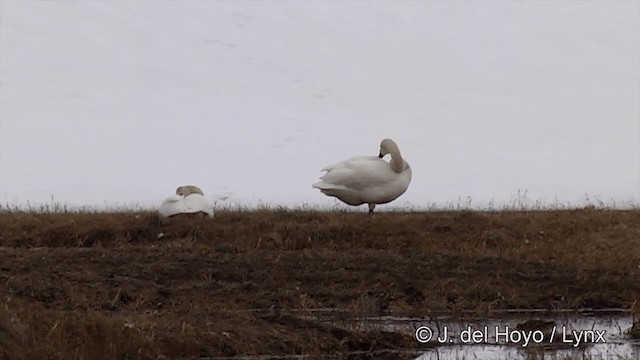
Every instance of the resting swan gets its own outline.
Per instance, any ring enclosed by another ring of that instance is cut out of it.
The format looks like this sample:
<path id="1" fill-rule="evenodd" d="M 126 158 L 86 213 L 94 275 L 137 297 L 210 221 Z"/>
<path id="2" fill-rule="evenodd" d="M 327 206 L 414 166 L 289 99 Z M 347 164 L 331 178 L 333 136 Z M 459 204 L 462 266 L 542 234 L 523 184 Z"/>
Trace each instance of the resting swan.
<path id="1" fill-rule="evenodd" d="M 186 186 L 181 186 L 176 189 L 176 194 L 165 199 L 159 209 L 159 215 L 164 218 L 180 214 L 191 214 L 202 213 L 211 218 L 214 216 L 213 209 L 207 200 L 206 200 L 202 191 L 199 187 L 192 185 L 184 185 Z"/>
<path id="2" fill-rule="evenodd" d="M 376 205 L 388 203 L 402 195 L 407 189 L 411 180 L 411 169 L 408 163 L 403 159 L 396 143 L 390 139 L 385 139 L 381 142 L 379 156 L 363 156 L 353 157 L 322 169 L 326 174 L 320 178 L 321 181 L 311 185 L 327 195 L 335 197 L 347 204 L 355 206 L 368 203 L 370 215 L 372 213 Z M 392 155 L 390 162 L 386 162 L 383 157 L 388 154 Z"/>

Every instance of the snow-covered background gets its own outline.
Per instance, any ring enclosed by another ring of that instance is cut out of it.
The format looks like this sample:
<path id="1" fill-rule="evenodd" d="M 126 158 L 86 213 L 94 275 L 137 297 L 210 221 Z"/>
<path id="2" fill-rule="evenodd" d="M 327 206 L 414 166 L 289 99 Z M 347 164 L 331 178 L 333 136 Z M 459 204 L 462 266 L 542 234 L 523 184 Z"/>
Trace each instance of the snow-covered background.
<path id="1" fill-rule="evenodd" d="M 336 201 L 311 188 L 322 167 L 354 155 L 376 155 L 381 138 L 392 137 L 413 169 L 413 179 L 408 191 L 393 205 L 421 207 L 472 202 L 472 206 L 508 204 L 525 192 L 530 201 L 578 205 L 598 201 L 623 205 L 640 201 L 640 2 L 632 1 L 156 1 L 0 1 L 0 203 L 17 205 L 55 202 L 79 207 L 130 204 L 153 207 L 182 184 L 198 184 L 212 201 L 226 196 L 229 202 L 332 206 Z"/>

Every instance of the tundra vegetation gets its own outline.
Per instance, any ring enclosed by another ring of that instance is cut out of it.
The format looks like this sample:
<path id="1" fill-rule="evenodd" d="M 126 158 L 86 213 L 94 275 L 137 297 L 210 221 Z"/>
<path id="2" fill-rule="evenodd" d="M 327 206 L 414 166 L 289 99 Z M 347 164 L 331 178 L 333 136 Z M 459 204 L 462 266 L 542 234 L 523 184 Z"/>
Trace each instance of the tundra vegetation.
<path id="1" fill-rule="evenodd" d="M 640 293 L 640 210 L 617 210 L 594 208 L 530 211 L 404 211 L 382 212 L 369 216 L 362 212 L 274 209 L 216 211 L 215 219 L 180 217 L 163 223 L 153 211 L 24 211 L 4 207 L 0 213 L 0 359 L 189 359 L 259 355 L 305 354 L 320 358 L 332 354 L 349 354 L 353 358 L 413 358 L 425 346 L 414 339 L 412 332 L 359 326 L 361 319 L 372 316 L 484 316 L 508 309 L 630 309 Z"/>

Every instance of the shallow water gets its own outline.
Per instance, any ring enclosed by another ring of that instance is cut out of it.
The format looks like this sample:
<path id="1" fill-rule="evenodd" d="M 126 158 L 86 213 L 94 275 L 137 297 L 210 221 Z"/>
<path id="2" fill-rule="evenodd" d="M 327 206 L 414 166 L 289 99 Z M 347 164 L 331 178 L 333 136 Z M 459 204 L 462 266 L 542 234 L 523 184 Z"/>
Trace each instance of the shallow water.
<path id="1" fill-rule="evenodd" d="M 306 313 L 297 316 L 335 325 L 340 327 L 363 330 L 376 329 L 405 332 L 415 337 L 417 342 L 425 343 L 422 351 L 411 349 L 404 351 L 381 351 L 379 355 L 392 355 L 396 353 L 403 358 L 408 354 L 419 354 L 414 360 L 457 359 L 538 359 L 640 359 L 640 339 L 630 339 L 627 333 L 632 326 L 632 318 L 627 310 L 622 309 L 590 310 L 580 310 L 570 309 L 551 312 L 544 310 L 531 310 L 523 311 L 511 310 L 497 311 L 488 317 L 466 317 L 462 319 L 454 319 L 448 316 L 412 317 L 385 316 L 354 319 L 344 310 L 333 308 L 288 310 L 292 312 Z M 224 358 L 202 358 L 209 360 L 245 359 L 250 360 L 283 359 L 304 359 L 317 356 L 303 355 L 277 355 Z M 431 332 L 431 339 L 427 341 L 418 341 L 417 329 L 428 327 Z M 551 322 L 551 324 L 535 324 L 520 331 L 517 326 L 531 320 Z M 353 355 L 376 356 L 376 353 L 364 352 L 353 352 L 348 355 Z M 347 354 L 327 354 L 324 358 L 340 358 Z M 265 309 L 250 309 L 249 311 L 261 312 Z M 555 333 L 551 342 L 551 333 L 555 327 Z M 528 342 L 525 334 L 529 334 Z M 476 338 L 471 337 L 475 332 Z"/>
<path id="2" fill-rule="evenodd" d="M 448 359 L 513 359 L 526 358 L 547 359 L 564 358 L 568 356 L 593 359 L 640 359 L 640 340 L 629 339 L 627 332 L 632 327 L 632 319 L 629 313 L 618 309 L 605 311 L 561 312 L 513 312 L 503 313 L 487 318 L 470 318 L 454 320 L 446 317 L 423 318 L 376 317 L 363 319 L 359 324 L 363 328 L 380 328 L 411 332 L 425 344 L 425 351 L 415 360 Z M 522 329 L 517 329 L 518 325 L 530 320 L 538 320 L 550 322 L 537 324 L 533 323 Z"/>

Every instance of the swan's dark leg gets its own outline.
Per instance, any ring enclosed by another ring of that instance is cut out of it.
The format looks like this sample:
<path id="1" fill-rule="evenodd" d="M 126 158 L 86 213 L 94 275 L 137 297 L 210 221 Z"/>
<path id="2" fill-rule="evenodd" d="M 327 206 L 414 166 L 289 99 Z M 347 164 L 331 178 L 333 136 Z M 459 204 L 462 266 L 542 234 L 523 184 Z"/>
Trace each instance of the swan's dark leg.
<path id="1" fill-rule="evenodd" d="M 367 205 L 369 205 L 369 212 L 370 216 L 372 213 L 373 215 L 374 209 L 376 205 L 375 203 L 371 203 Z"/>

